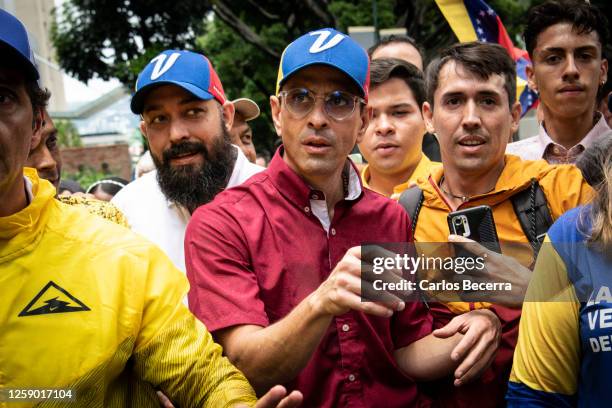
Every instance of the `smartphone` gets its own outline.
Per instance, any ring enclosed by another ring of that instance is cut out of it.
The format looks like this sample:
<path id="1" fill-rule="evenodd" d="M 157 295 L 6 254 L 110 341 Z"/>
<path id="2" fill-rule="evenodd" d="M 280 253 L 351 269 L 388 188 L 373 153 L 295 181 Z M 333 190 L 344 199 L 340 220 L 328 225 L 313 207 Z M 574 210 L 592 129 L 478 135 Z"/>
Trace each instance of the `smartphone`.
<path id="1" fill-rule="evenodd" d="M 488 249 L 501 254 L 501 250 L 491 208 L 487 205 L 475 206 L 477 207 L 468 208 L 449 213 L 447 219 L 449 230 L 452 234 L 466 237 L 479 243 Z"/>

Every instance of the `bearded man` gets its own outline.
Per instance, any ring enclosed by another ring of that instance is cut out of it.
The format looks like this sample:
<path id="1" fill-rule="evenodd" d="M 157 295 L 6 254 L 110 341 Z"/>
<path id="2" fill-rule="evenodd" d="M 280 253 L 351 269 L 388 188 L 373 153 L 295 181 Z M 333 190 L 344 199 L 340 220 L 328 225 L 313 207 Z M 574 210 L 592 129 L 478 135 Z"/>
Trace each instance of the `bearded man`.
<path id="1" fill-rule="evenodd" d="M 156 169 L 131 183 L 119 192 L 112 201 L 124 214 L 131 228 L 155 243 L 168 255 L 178 269 L 185 271 L 184 249 L 183 245 L 186 226 L 196 208 L 211 201 L 220 191 L 240 184 L 263 169 L 249 161 L 238 147 L 231 144 L 229 131 L 232 127 L 235 112 L 234 105 L 226 99 L 221 82 L 208 59 L 203 55 L 188 51 L 166 50 L 151 60 L 138 77 L 134 95 L 131 102 L 131 111 L 141 116 L 140 130 L 147 140 Z"/>

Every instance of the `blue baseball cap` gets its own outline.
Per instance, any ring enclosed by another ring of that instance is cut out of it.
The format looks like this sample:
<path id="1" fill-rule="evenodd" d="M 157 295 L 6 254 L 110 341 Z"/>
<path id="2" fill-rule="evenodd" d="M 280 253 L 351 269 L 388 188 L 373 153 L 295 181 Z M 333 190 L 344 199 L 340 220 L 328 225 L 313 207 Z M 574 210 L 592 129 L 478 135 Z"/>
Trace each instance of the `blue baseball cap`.
<path id="1" fill-rule="evenodd" d="M 4 44 L 14 51 L 14 55 L 25 68 L 30 78 L 37 80 L 39 79 L 39 74 L 35 62 L 34 54 L 31 48 L 27 31 L 22 23 L 15 16 L 0 8 L 0 45 Z"/>
<path id="2" fill-rule="evenodd" d="M 138 77 L 135 88 L 135 93 L 132 98 L 130 107 L 133 113 L 140 115 L 143 111 L 144 100 L 148 92 L 159 85 L 170 84 L 179 86 L 202 100 L 216 99 L 219 103 L 224 104 L 226 99 L 221 82 L 211 63 L 204 55 L 182 50 L 166 50 L 161 53 L 151 60 Z"/>
<path id="3" fill-rule="evenodd" d="M 276 91 L 277 95 L 283 83 L 292 75 L 304 68 L 316 64 L 324 64 L 340 70 L 351 78 L 362 92 L 362 96 L 367 100 L 370 79 L 369 72 L 369 58 L 366 51 L 355 41 L 347 35 L 331 28 L 324 28 L 319 30 L 309 32 L 295 40 L 286 47 L 281 57 L 278 74 Z"/>

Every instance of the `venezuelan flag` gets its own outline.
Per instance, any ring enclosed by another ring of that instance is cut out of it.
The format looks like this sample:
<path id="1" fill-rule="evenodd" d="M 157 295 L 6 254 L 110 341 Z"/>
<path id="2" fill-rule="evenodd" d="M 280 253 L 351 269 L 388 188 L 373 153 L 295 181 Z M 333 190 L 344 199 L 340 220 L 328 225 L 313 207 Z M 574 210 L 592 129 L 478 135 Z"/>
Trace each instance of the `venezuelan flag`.
<path id="1" fill-rule="evenodd" d="M 531 63 L 527 52 L 515 47 L 499 17 L 489 5 L 481 0 L 435 0 L 442 13 L 460 42 L 480 41 L 500 44 L 507 50 L 516 63 L 517 75 L 517 98 L 522 104 L 522 115 L 526 114 L 528 110 L 536 106 L 538 102 L 538 97 L 536 93 L 527 87 L 526 67 Z"/>

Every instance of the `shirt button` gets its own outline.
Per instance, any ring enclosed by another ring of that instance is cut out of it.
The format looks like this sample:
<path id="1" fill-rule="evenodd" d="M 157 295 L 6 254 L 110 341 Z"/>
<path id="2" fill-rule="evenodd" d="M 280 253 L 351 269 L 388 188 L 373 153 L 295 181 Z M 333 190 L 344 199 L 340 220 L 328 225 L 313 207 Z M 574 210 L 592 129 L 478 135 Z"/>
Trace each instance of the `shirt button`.
<path id="1" fill-rule="evenodd" d="M 347 324 L 343 324 L 342 329 L 344 332 L 348 332 L 350 330 L 350 326 Z"/>
<path id="2" fill-rule="evenodd" d="M 305 207 L 304 210 L 307 214 L 308 213 L 310 212 L 310 208 L 309 207 Z"/>
<path id="3" fill-rule="evenodd" d="M 333 228 L 332 227 L 330 231 L 333 236 L 337 235 L 336 234 L 336 230 Z"/>
<path id="4" fill-rule="evenodd" d="M 356 378 L 354 374 L 350 374 L 348 378 L 350 380 L 348 381 L 354 382 Z"/>

